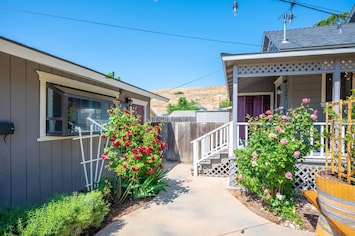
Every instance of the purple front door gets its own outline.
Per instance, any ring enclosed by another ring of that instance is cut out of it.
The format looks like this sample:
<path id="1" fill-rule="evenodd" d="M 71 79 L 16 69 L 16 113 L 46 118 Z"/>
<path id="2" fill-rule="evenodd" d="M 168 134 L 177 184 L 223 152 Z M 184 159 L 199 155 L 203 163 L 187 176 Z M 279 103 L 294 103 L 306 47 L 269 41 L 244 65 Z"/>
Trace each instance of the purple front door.
<path id="1" fill-rule="evenodd" d="M 259 95 L 255 96 L 238 96 L 238 112 L 237 114 L 238 122 L 246 122 L 247 120 L 246 116 L 249 115 L 255 117 L 269 109 L 270 109 L 270 96 L 268 95 Z M 245 135 L 245 129 L 242 125 L 239 132 L 240 138 L 244 139 Z"/>

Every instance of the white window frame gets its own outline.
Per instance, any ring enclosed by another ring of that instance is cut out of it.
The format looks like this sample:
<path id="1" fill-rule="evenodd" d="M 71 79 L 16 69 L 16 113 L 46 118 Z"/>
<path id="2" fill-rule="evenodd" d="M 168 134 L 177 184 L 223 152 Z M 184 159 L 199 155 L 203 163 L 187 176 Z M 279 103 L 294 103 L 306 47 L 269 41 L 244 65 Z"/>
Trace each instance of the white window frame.
<path id="1" fill-rule="evenodd" d="M 119 99 L 120 92 L 104 88 L 78 81 L 74 80 L 61 76 L 38 70 L 36 70 L 39 77 L 40 85 L 40 122 L 40 136 L 36 141 L 48 141 L 66 139 L 73 139 L 73 136 L 46 136 L 46 111 L 47 97 L 46 93 L 47 87 L 47 83 L 56 84 L 73 88 L 75 88 L 89 92 L 104 94 Z"/>
<path id="2" fill-rule="evenodd" d="M 139 105 L 144 107 L 144 117 L 143 122 L 146 122 L 147 120 L 147 110 L 148 102 L 146 101 L 141 100 L 134 98 L 132 98 L 132 104 Z"/>

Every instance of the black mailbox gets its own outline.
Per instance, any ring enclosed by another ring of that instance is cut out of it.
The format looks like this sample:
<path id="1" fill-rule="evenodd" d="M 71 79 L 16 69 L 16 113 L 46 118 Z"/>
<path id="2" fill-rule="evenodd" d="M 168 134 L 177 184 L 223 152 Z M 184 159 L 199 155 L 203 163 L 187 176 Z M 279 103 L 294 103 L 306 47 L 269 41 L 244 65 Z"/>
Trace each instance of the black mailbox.
<path id="1" fill-rule="evenodd" d="M 10 122 L 0 122 L 0 135 L 3 135 L 14 134 L 14 123 Z"/>

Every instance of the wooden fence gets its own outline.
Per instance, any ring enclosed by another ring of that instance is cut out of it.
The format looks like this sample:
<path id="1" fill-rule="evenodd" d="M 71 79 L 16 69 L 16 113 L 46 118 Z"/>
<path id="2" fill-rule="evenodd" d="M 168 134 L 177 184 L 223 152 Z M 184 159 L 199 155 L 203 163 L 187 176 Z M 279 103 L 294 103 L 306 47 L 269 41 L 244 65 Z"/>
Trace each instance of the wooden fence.
<path id="1" fill-rule="evenodd" d="M 163 141 L 167 143 L 167 147 L 164 151 L 164 156 L 166 160 L 183 162 L 186 163 L 193 163 L 193 156 L 192 154 L 193 150 L 192 146 L 191 141 L 219 127 L 225 123 L 207 123 L 185 122 L 163 122 L 162 137 Z"/>

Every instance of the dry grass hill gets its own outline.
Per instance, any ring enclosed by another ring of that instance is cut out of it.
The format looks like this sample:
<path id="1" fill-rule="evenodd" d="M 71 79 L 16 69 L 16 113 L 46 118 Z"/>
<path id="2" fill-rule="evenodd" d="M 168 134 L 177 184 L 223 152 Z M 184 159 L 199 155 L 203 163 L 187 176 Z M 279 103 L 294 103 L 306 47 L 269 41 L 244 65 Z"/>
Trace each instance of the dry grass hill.
<path id="1" fill-rule="evenodd" d="M 209 86 L 205 87 L 183 88 L 158 90 L 152 91 L 154 93 L 160 95 L 169 99 L 169 103 L 160 101 L 153 98 L 151 102 L 151 107 L 154 112 L 158 114 L 165 114 L 167 109 L 168 103 L 177 104 L 178 98 L 181 97 L 185 97 L 188 101 L 193 100 L 208 110 L 217 110 L 219 107 L 219 103 L 227 98 L 227 90 L 226 86 Z"/>

